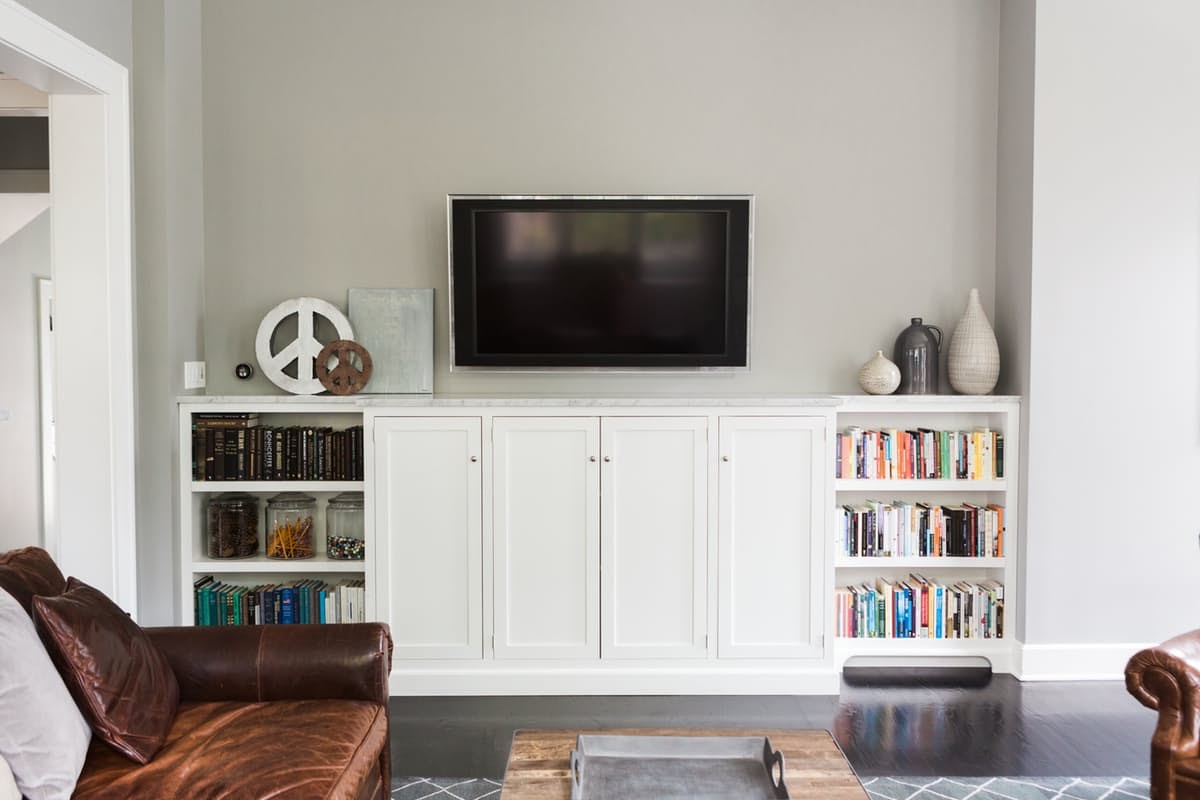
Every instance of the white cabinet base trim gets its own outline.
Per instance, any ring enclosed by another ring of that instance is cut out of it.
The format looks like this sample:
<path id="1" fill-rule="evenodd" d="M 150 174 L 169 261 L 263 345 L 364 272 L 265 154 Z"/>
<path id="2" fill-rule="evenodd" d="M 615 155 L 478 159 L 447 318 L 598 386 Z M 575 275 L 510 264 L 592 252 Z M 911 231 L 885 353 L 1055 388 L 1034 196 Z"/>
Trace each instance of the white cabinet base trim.
<path id="1" fill-rule="evenodd" d="M 1133 654 L 1155 643 L 1072 643 L 1030 644 L 1020 643 L 1017 648 L 1013 673 L 1022 681 L 1077 680 L 1123 680 L 1126 663 Z"/>
<path id="2" fill-rule="evenodd" d="M 723 667 L 707 664 L 702 670 L 638 668 L 517 668 L 488 670 L 434 667 L 417 668 L 407 665 L 401 670 L 392 670 L 388 690 L 392 696 L 585 695 L 656 695 L 660 694 L 733 695 L 838 694 L 841 677 L 830 667 Z"/>

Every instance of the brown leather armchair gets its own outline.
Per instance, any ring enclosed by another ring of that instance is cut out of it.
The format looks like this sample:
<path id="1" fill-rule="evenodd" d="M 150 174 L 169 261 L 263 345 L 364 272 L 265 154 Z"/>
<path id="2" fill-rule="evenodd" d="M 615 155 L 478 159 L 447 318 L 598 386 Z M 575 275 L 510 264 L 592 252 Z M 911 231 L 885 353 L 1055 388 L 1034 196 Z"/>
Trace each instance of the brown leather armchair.
<path id="1" fill-rule="evenodd" d="M 1160 645 L 1142 650 L 1132 657 L 1126 667 L 1126 686 L 1129 692 L 1146 706 L 1158 711 L 1158 721 L 1151 743 L 1151 799 L 1156 800 L 1200 800 L 1200 629 L 1170 639 Z"/>
<path id="2" fill-rule="evenodd" d="M 75 798 L 196 797 L 247 800 L 258 798 L 384 798 L 390 796 L 390 758 L 388 706 L 391 641 L 387 627 L 378 623 L 356 624 L 146 628 L 146 632 L 168 661 L 179 683 L 179 707 L 165 743 L 149 763 L 140 766 L 94 737 L 75 791 Z M 60 594 L 66 581 L 47 553 L 36 547 L 0 553 L 0 590 L 7 590 L 29 611 L 33 595 Z"/>

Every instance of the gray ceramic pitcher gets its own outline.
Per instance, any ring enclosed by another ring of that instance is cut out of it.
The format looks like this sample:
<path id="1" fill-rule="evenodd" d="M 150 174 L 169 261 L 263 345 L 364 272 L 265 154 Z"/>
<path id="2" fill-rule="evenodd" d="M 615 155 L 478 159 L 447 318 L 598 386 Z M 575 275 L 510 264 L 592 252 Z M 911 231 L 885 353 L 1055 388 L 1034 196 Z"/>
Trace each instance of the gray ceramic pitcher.
<path id="1" fill-rule="evenodd" d="M 893 359 L 900 369 L 901 379 L 896 394 L 937 394 L 939 390 L 939 350 L 943 332 L 936 326 L 922 324 L 922 317 L 913 317 L 910 326 L 902 331 L 896 340 Z"/>

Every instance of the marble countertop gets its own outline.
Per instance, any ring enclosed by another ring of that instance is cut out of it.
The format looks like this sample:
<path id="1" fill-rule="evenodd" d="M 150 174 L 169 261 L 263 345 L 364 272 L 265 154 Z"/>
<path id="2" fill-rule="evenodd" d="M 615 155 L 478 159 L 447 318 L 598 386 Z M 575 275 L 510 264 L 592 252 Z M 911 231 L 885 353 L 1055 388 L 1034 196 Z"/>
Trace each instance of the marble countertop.
<path id="1" fill-rule="evenodd" d="M 716 407 L 838 407 L 848 405 L 858 407 L 949 406 L 974 406 L 1019 401 L 1017 397 L 1008 396 L 928 395 L 891 395 L 885 396 L 818 394 L 719 394 L 686 396 L 666 395 L 594 394 L 492 394 L 373 395 L 336 396 L 272 395 L 187 395 L 177 398 L 180 404 L 198 405 L 289 406 L 319 406 L 323 410 L 332 406 L 351 407 L 417 407 L 440 408 L 468 407 L 543 408 Z"/>

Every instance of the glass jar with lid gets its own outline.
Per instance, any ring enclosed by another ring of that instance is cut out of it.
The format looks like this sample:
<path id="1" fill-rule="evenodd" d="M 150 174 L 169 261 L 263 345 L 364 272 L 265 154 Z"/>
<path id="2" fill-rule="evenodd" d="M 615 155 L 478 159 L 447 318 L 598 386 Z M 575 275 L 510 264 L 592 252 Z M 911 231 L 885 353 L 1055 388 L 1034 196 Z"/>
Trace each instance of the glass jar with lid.
<path id="1" fill-rule="evenodd" d="M 267 531 L 267 557 L 275 559 L 299 559 L 312 558 L 315 552 L 313 523 L 316 510 L 316 498 L 300 492 L 285 492 L 270 498 L 267 503 L 266 515 Z"/>
<path id="2" fill-rule="evenodd" d="M 361 560 L 365 557 L 363 492 L 344 492 L 330 499 L 326 511 L 326 548 L 328 558 L 342 560 Z"/>
<path id="3" fill-rule="evenodd" d="M 210 500 L 207 511 L 206 552 L 209 559 L 231 559 L 252 557 L 258 553 L 258 537 L 259 503 L 255 496 L 243 492 L 222 493 Z"/>

